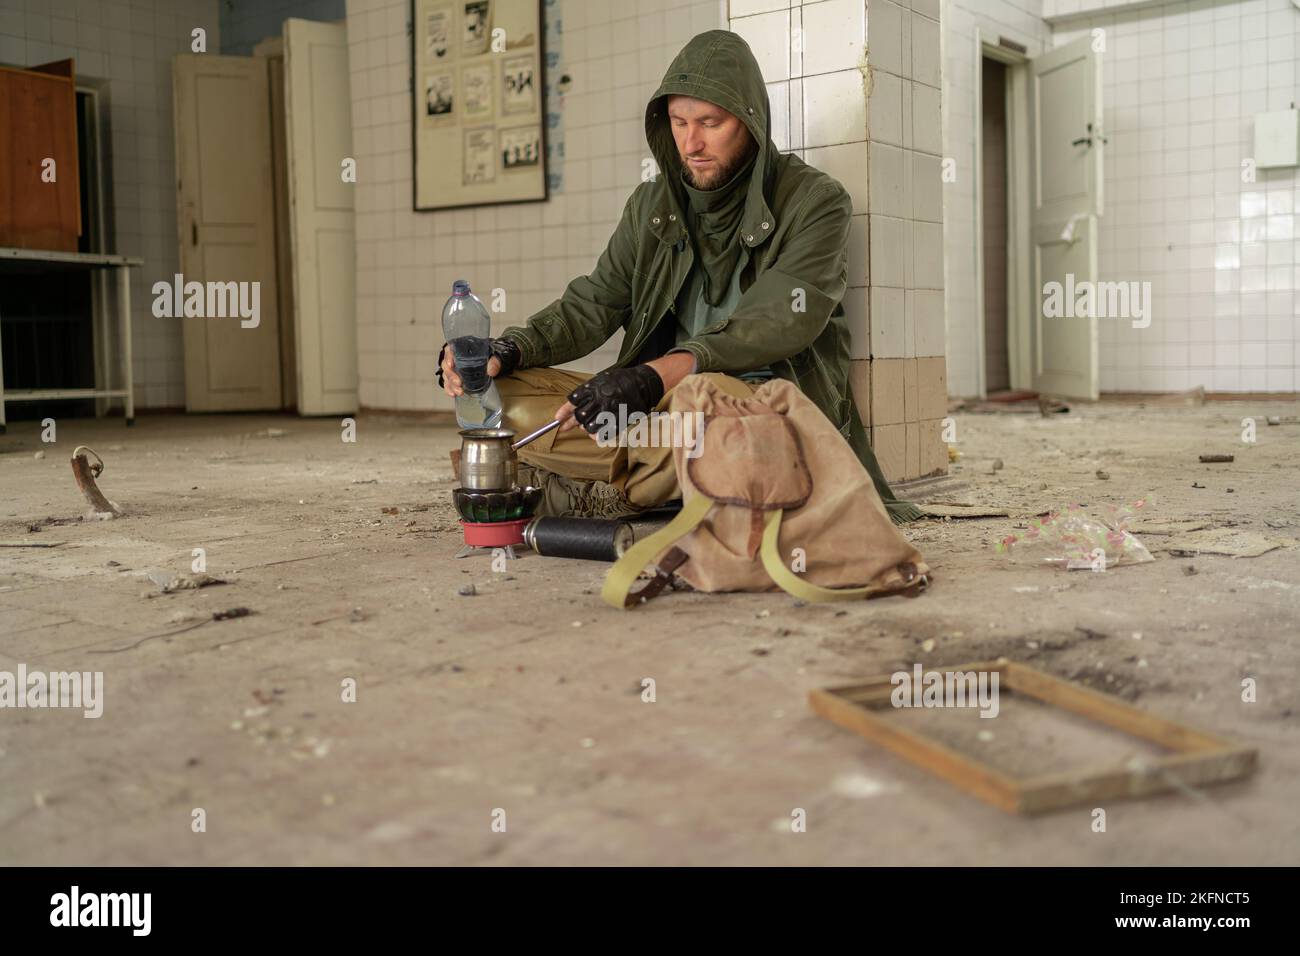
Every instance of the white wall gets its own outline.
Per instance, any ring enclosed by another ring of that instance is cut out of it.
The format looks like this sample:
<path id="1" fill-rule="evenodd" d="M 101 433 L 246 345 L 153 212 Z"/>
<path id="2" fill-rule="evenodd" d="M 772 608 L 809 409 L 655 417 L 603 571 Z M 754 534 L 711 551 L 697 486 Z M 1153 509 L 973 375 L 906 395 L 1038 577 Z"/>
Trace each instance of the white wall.
<path id="1" fill-rule="evenodd" d="M 943 184 L 946 268 L 946 324 L 948 392 L 955 397 L 976 395 L 981 327 L 978 320 L 977 251 L 983 240 L 976 230 L 977 182 L 974 149 L 977 117 L 973 114 L 980 67 L 974 42 L 977 27 L 985 41 L 995 43 L 1001 35 L 1026 47 L 1031 57 L 1050 47 L 1050 30 L 1042 18 L 1043 0 L 943 0 L 944 85 L 943 90 L 944 156 L 955 160 L 956 181 Z"/>
<path id="2" fill-rule="evenodd" d="M 1106 29 L 1106 53 L 1102 60 L 1107 131 L 1105 216 L 1101 219 L 1099 268 L 1103 279 L 1152 282 L 1154 310 L 1151 327 L 1139 331 L 1126 322 L 1101 321 L 1101 389 L 1162 391 L 1204 386 L 1208 391 L 1295 391 L 1300 360 L 1300 229 L 1300 176 L 1295 168 L 1258 171 L 1256 182 L 1242 182 L 1242 162 L 1253 154 L 1253 116 L 1261 111 L 1285 109 L 1300 100 L 1296 61 L 1300 46 L 1300 12 L 1287 0 L 1207 3 L 1202 0 L 1067 21 L 1053 38 L 1060 44 L 1098 27 Z"/>
<path id="3" fill-rule="evenodd" d="M 172 55 L 190 50 L 190 30 L 204 27 L 210 52 L 219 49 L 217 0 L 0 0 L 0 63 L 25 67 L 72 56 L 78 76 L 107 79 L 111 136 L 105 145 L 111 163 L 115 232 L 110 238 L 111 251 L 144 258 L 144 268 L 131 271 L 134 376 L 137 406 L 182 406 L 185 401 L 180 319 L 157 319 L 151 313 L 151 284 L 178 271 L 171 68 Z"/>
<path id="4" fill-rule="evenodd" d="M 590 272 L 616 226 L 626 197 L 641 181 L 642 159 L 649 156 L 644 134 L 644 108 L 677 51 L 695 34 L 725 24 L 721 0 L 562 0 L 561 64 L 550 80 L 567 71 L 573 82 L 561 106 L 565 154 L 559 162 L 564 185 L 548 201 L 418 213 L 412 211 L 408 17 L 410 0 L 347 0 L 354 142 L 358 161 L 356 205 L 358 342 L 361 404 L 366 407 L 416 410 L 451 407 L 434 383 L 434 366 L 441 341 L 440 312 L 454 280 L 465 277 L 482 297 L 494 287 L 506 290 L 508 311 L 494 316 L 494 333 L 523 321 L 559 296 L 571 278 Z M 593 371 L 610 364 L 617 355 L 618 339 L 572 367 Z"/>

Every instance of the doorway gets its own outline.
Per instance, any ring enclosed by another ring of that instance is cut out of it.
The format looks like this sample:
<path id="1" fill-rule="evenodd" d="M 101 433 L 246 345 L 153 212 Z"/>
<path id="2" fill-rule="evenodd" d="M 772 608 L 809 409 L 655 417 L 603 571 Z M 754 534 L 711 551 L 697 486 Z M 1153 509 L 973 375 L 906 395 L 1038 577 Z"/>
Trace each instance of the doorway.
<path id="1" fill-rule="evenodd" d="M 973 69 L 975 134 L 973 190 L 976 303 L 975 371 L 979 396 L 1033 392 L 1096 400 L 1098 375 L 1097 317 L 1094 309 L 1076 316 L 1073 308 L 1060 314 L 1046 305 L 1049 292 L 1060 300 L 1062 290 L 1095 286 L 1097 271 L 1097 218 L 1102 212 L 1102 93 L 1099 50 L 1088 35 L 1031 56 L 1025 46 L 1001 36 L 991 43 L 977 26 Z"/>
<path id="2" fill-rule="evenodd" d="M 974 196 L 976 228 L 976 320 L 978 324 L 976 370 L 979 396 L 1008 395 L 1033 389 L 1031 298 L 1032 127 L 1034 122 L 1030 98 L 1030 74 L 1034 60 L 1024 48 L 999 36 L 994 43 L 977 27 L 975 41 L 974 155 L 976 166 Z"/>
<path id="3" fill-rule="evenodd" d="M 982 180 L 980 184 L 982 211 L 984 354 L 984 379 L 986 394 L 1010 390 L 1011 385 L 1008 340 L 1008 264 L 1009 241 L 1008 218 L 1008 160 L 1007 65 L 986 55 L 982 58 L 981 81 L 981 102 Z"/>

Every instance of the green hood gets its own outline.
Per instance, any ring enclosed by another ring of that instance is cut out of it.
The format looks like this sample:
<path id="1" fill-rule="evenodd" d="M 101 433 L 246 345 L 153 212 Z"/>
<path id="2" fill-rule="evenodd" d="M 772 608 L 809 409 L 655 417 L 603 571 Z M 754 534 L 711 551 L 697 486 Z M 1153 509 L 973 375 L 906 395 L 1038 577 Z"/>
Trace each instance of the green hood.
<path id="1" fill-rule="evenodd" d="M 722 30 L 711 30 L 695 36 L 677 55 L 648 104 L 645 119 L 647 141 L 679 214 L 685 222 L 689 204 L 681 179 L 683 170 L 667 114 L 667 98 L 673 95 L 685 95 L 717 104 L 744 122 L 758 147 L 752 166 L 739 233 L 755 237 L 754 246 L 772 234 L 775 217 L 769 205 L 777 172 L 778 149 L 772 141 L 768 93 L 759 66 L 746 42 L 737 34 Z"/>

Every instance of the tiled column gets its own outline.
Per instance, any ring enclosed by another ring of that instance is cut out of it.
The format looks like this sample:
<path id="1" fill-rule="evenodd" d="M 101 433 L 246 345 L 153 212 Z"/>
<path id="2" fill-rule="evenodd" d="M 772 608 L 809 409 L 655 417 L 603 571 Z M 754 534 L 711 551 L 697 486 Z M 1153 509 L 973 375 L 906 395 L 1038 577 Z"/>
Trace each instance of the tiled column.
<path id="1" fill-rule="evenodd" d="M 941 439 L 941 420 L 946 414 L 941 167 L 939 0 L 730 0 L 730 29 L 746 37 L 768 82 L 776 145 L 840 180 L 852 197 L 854 213 L 849 245 L 849 289 L 843 302 L 853 336 L 851 380 L 859 411 L 870 430 L 878 460 L 891 481 L 947 471 L 947 449 Z"/>

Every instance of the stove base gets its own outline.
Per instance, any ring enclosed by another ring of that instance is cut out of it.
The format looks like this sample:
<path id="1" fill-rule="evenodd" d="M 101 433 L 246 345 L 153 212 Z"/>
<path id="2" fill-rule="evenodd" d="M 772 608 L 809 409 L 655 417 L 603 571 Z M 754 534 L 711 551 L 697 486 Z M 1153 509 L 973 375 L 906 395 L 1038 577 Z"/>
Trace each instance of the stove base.
<path id="1" fill-rule="evenodd" d="M 466 547 L 489 549 L 506 548 L 524 543 L 523 530 L 533 518 L 529 517 L 499 522 L 470 522 L 461 520 Z"/>

